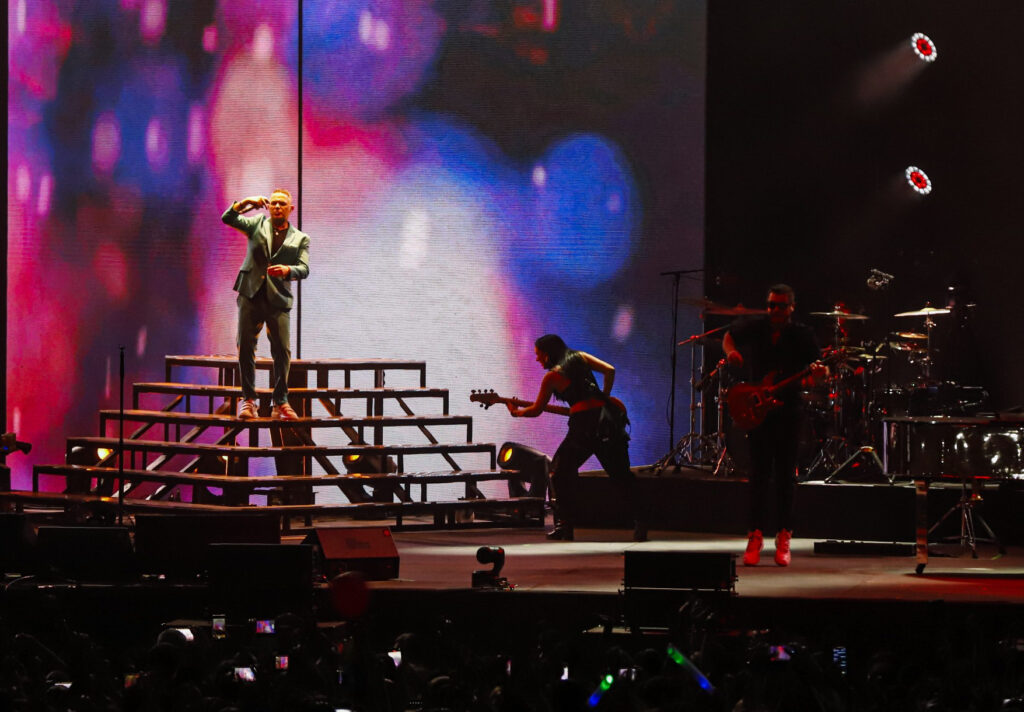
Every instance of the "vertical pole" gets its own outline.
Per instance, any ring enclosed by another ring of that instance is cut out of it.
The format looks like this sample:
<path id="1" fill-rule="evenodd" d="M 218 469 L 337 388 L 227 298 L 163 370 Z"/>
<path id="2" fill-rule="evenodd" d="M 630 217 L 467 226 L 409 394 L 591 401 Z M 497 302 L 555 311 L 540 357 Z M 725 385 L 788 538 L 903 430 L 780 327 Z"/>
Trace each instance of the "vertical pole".
<path id="1" fill-rule="evenodd" d="M 119 347 L 120 354 L 119 365 L 120 400 L 119 409 L 119 435 L 118 458 L 118 524 L 123 525 L 124 489 L 124 397 L 125 375 L 125 348 L 123 345 Z"/>
<path id="2" fill-rule="evenodd" d="M 670 427 L 669 442 L 668 446 L 670 451 L 675 447 L 674 430 L 676 399 L 677 351 L 677 342 L 679 287 L 681 274 L 677 271 L 673 276 L 672 317 L 671 362 L 670 401 L 669 423 Z"/>
<path id="3" fill-rule="evenodd" d="M 304 15 L 303 0 L 298 0 L 297 45 L 297 77 L 298 109 L 297 113 L 298 151 L 297 159 L 298 177 L 297 191 L 298 195 L 298 230 L 302 229 L 303 212 L 302 208 L 303 194 L 303 37 Z M 302 280 L 297 280 L 297 301 L 296 358 L 301 360 L 302 352 Z"/>
<path id="4" fill-rule="evenodd" d="M 7 369 L 8 293 L 9 239 L 8 230 L 4 229 L 0 238 L 0 252 L 3 256 L 2 276 L 0 276 L 0 380 L 0 421 L 0 433 L 7 432 Z M 5 458 L 0 455 L 0 465 L 4 464 Z"/>

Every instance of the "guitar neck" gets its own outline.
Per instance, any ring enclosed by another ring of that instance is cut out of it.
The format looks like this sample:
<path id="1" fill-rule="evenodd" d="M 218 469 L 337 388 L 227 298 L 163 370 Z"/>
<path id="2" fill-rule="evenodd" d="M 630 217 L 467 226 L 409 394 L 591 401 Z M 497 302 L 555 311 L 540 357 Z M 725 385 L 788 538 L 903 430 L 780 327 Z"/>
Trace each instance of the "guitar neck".
<path id="1" fill-rule="evenodd" d="M 498 402 L 510 404 L 520 408 L 530 406 L 533 402 L 515 398 L 510 398 L 498 397 L 494 399 Z M 570 415 L 570 409 L 566 406 L 551 405 L 549 404 L 542 409 L 546 412 L 566 416 Z"/>
<path id="2" fill-rule="evenodd" d="M 795 382 L 799 381 L 805 377 L 811 372 L 811 368 L 809 367 L 797 373 L 796 373 L 777 383 L 772 384 L 770 391 L 773 392 L 783 389 Z"/>
<path id="3" fill-rule="evenodd" d="M 826 365 L 830 363 L 838 357 L 835 353 L 828 358 L 819 360 L 810 365 L 804 369 L 788 377 L 777 383 L 771 385 L 770 392 L 774 393 L 776 391 L 784 388 L 802 379 L 808 375 L 816 365 Z"/>

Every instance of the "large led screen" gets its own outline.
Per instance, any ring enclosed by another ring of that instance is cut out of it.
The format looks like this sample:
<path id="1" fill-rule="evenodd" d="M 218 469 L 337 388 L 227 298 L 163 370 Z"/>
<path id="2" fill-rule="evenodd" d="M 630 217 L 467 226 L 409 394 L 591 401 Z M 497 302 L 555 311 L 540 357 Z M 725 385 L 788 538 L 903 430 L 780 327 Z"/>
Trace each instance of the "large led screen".
<path id="1" fill-rule="evenodd" d="M 512 420 L 503 409 L 479 410 L 467 399 L 472 388 L 492 388 L 504 395 L 532 398 L 543 374 L 533 355 L 533 339 L 549 332 L 616 365 L 615 393 L 631 408 L 633 464 L 649 464 L 668 450 L 672 341 L 700 329 L 696 314 L 684 304 L 673 326 L 674 299 L 701 293 L 700 280 L 684 280 L 677 296 L 665 272 L 702 266 L 705 2 L 531 1 L 304 0 L 263 0 L 11 0 L 9 7 L 7 428 L 35 446 L 29 457 L 11 457 L 16 486 L 27 486 L 31 463 L 62 462 L 67 436 L 96 434 L 98 410 L 118 407 L 120 347 L 125 348 L 125 384 L 163 380 L 165 354 L 234 354 L 236 307 L 231 287 L 244 254 L 244 238 L 219 221 L 231 201 L 285 186 L 297 197 L 293 222 L 311 236 L 311 270 L 292 321 L 293 355 L 305 358 L 397 358 L 425 360 L 429 385 L 451 390 L 451 412 L 474 414 L 474 441 L 517 441 L 552 453 L 566 430 L 558 416 Z M 675 438 L 686 428 L 688 352 L 680 357 Z M 265 337 L 258 354 L 270 355 Z"/>

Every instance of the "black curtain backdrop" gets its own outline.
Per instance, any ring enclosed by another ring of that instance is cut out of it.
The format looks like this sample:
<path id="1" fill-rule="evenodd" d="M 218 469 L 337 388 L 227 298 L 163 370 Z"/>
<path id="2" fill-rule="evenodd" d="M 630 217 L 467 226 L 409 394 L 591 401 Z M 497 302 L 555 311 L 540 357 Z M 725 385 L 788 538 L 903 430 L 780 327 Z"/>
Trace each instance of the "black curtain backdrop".
<path id="1" fill-rule="evenodd" d="M 1019 286 L 1024 253 L 1019 174 L 1024 152 L 1020 133 L 1024 111 L 1024 61 L 1014 34 L 1024 28 L 1024 3 L 998 0 L 974 7 L 944 0 L 934 2 L 717 2 L 709 6 L 706 254 L 709 296 L 721 301 L 762 306 L 767 285 L 785 281 L 795 287 L 801 319 L 816 326 L 823 344 L 830 340 L 829 321 L 806 313 L 829 310 L 838 303 L 872 318 L 849 326 L 851 341 L 880 341 L 889 330 L 921 331 L 921 319 L 893 319 L 891 314 L 954 301 L 960 307 L 954 315 L 936 318 L 936 377 L 987 387 L 998 409 L 1024 404 L 1024 381 L 1019 374 L 1024 335 L 1018 325 L 1024 313 L 1024 294 Z M 932 194 L 918 197 L 905 182 L 902 174 L 908 165 L 920 166 L 934 182 Z M 938 51 L 937 61 L 926 65 L 913 55 L 909 40 L 916 31 L 930 36 Z M 873 292 L 865 283 L 871 267 L 896 275 L 890 290 Z"/>

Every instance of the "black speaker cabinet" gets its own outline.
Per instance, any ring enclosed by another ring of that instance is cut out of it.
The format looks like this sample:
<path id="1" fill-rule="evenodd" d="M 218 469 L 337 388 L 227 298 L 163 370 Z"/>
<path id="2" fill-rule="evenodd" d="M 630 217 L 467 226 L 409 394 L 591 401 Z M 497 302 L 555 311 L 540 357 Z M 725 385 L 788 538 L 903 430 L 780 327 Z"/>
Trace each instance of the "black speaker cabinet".
<path id="1" fill-rule="evenodd" d="M 128 528 L 117 526 L 40 526 L 37 532 L 37 546 L 42 572 L 53 576 L 81 581 L 106 582 L 123 582 L 137 578 L 138 572 Z"/>
<path id="2" fill-rule="evenodd" d="M 209 544 L 207 555 L 211 613 L 222 613 L 231 618 L 270 618 L 284 612 L 303 614 L 311 610 L 313 583 L 311 546 L 295 544 Z"/>
<path id="3" fill-rule="evenodd" d="M 734 554 L 715 552 L 678 552 L 625 550 L 624 589 L 668 589 L 692 591 L 708 591 L 735 592 L 736 567 Z"/>
<path id="4" fill-rule="evenodd" d="M 649 628 L 668 629 L 678 617 L 678 610 L 695 595 L 702 597 L 728 596 L 735 593 L 736 568 L 735 555 L 726 553 L 641 551 L 626 550 L 625 554 L 624 577 L 624 610 L 627 623 L 634 628 Z"/>
<path id="5" fill-rule="evenodd" d="M 399 556 L 389 528 L 385 527 L 333 527 L 315 529 L 304 542 L 312 545 L 320 573 L 329 579 L 343 572 L 358 571 L 369 580 L 384 580 L 397 578 L 399 571 Z"/>
<path id="6" fill-rule="evenodd" d="M 0 512 L 0 574 L 25 574 L 36 573 L 38 569 L 38 563 L 35 554 L 35 536 L 28 519 L 28 515 L 24 513 L 6 512 Z"/>
<path id="7" fill-rule="evenodd" d="M 135 520 L 135 545 L 141 571 L 146 574 L 163 575 L 170 579 L 183 580 L 196 578 L 208 569 L 208 545 L 218 543 L 245 543 L 280 544 L 280 524 L 277 515 L 261 513 L 239 515 L 193 514 L 158 515 L 137 514 Z"/>

